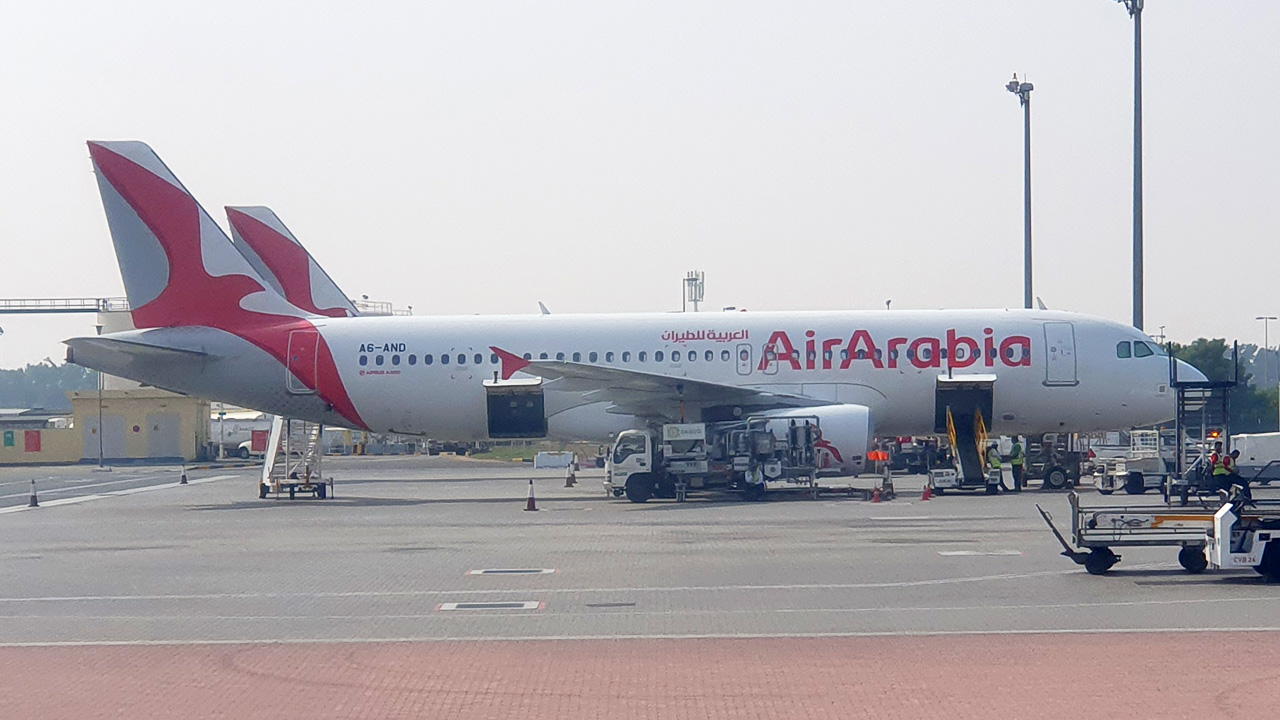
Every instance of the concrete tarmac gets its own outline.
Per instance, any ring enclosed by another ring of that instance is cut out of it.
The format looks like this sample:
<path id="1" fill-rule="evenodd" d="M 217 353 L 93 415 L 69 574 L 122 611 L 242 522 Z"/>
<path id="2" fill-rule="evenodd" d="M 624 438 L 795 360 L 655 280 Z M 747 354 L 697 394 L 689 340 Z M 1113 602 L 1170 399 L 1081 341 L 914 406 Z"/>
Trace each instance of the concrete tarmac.
<path id="1" fill-rule="evenodd" d="M 80 494 L 84 501 L 0 514 L 0 717 L 44 717 L 52 696 L 8 692 L 20 683 L 63 684 L 44 665 L 104 667 L 95 707 L 139 717 L 172 709 L 132 683 L 110 682 L 120 668 L 169 684 L 174 663 L 212 663 L 210 687 L 239 682 L 237 693 L 302 694 L 307 680 L 278 669 L 315 665 L 332 692 L 334 667 L 371 662 L 430 668 L 431 680 L 350 668 L 349 675 L 372 678 L 350 693 L 376 692 L 427 704 L 350 703 L 331 717 L 386 717 L 391 710 L 433 707 L 440 717 L 767 717 L 814 716 L 817 702 L 842 703 L 877 698 L 875 707 L 905 717 L 984 716 L 1003 680 L 973 669 L 1020 659 L 1008 676 L 1024 689 L 1059 671 L 1086 678 L 1150 670 L 1143 680 L 1150 716 L 1173 716 L 1189 707 L 1178 667 L 1209 684 L 1215 671 L 1233 683 L 1278 659 L 1280 586 L 1264 584 L 1252 571 L 1187 574 L 1177 565 L 1175 548 L 1122 549 L 1123 561 L 1105 577 L 1090 576 L 1064 557 L 1033 507 L 1039 502 L 1070 525 L 1063 494 L 955 495 L 920 501 L 920 479 L 898 479 L 899 500 L 882 503 L 826 498 L 745 503 L 721 496 L 634 504 L 605 497 L 598 469 L 578 474 L 579 486 L 566 489 L 560 471 L 534 471 L 526 465 L 416 456 L 325 459 L 336 480 L 334 499 L 257 499 L 253 469 L 192 471 L 190 485 L 177 487 L 175 474 L 123 485 L 128 495 Z M 951 689 L 923 705 L 878 694 L 877 684 L 836 671 L 831 692 L 777 695 L 748 708 L 726 694 L 756 676 L 828 677 L 833 663 L 858 673 L 877 670 L 901 683 L 902 672 L 933 673 Z M 478 680 L 498 662 L 520 666 L 528 703 L 508 706 L 507 690 Z M 1012 696 L 1019 717 L 1066 717 L 1077 709 L 1063 704 L 1039 707 Z M 193 717 L 227 715 L 231 697 L 199 699 Z M 705 687 L 689 679 L 709 672 L 708 661 L 743 674 Z M 1118 684 L 1095 707 L 1133 708 L 1133 698 Z M 310 706 L 273 703 L 276 715 L 239 708 L 240 717 L 281 717 Z M 283 674 L 273 680 L 235 665 L 248 656 Z M 659 655 L 675 675 L 655 684 L 646 663 Z M 474 702 L 433 703 L 456 682 Z M 1230 655 L 1248 637 L 1270 661 Z M 642 676 L 623 685 L 602 653 Z M 536 478 L 538 512 L 523 511 L 529 478 Z M 563 672 L 547 664 L 554 659 L 596 664 Z M 593 706 L 547 701 L 547 697 L 592 697 Z M 1208 647 L 1221 649 L 1212 668 L 1200 668 Z M 1232 700 L 1231 711 L 1252 709 L 1246 693 Z M 1155 503 L 1159 498 L 1113 498 Z"/>

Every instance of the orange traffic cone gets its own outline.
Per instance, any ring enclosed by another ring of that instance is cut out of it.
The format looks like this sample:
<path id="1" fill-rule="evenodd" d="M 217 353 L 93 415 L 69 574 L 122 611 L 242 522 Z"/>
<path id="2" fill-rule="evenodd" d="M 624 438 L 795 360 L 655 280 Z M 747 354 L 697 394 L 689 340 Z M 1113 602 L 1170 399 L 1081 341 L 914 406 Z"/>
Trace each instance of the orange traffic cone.
<path id="1" fill-rule="evenodd" d="M 881 503 L 881 491 L 879 487 L 873 489 L 872 503 Z"/>
<path id="2" fill-rule="evenodd" d="M 525 511 L 537 511 L 534 492 L 534 480 L 531 478 L 529 482 L 529 486 Z"/>
<path id="3" fill-rule="evenodd" d="M 28 507 L 34 508 L 39 507 L 36 488 L 36 482 L 33 478 L 31 481 L 31 489 Z"/>
<path id="4" fill-rule="evenodd" d="M 188 484 L 188 480 L 186 471 L 185 464 L 182 466 L 182 470 L 180 478 L 180 484 L 184 485 Z"/>

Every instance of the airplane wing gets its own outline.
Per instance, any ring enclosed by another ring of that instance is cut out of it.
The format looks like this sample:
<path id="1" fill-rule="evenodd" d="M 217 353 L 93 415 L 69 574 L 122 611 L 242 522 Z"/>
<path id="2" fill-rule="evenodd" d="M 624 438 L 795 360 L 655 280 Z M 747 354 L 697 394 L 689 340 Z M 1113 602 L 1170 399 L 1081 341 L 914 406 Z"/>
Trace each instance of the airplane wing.
<path id="1" fill-rule="evenodd" d="M 554 360 L 529 360 L 495 347 L 490 347 L 501 359 L 503 379 L 508 379 L 518 371 L 555 382 L 547 385 L 548 389 L 567 391 L 581 391 L 585 399 L 612 403 L 611 412 L 648 417 L 678 419 L 683 415 L 681 405 L 692 415 L 700 408 L 736 407 L 748 411 L 833 405 L 838 403 L 801 396 L 779 393 L 635 370 Z"/>

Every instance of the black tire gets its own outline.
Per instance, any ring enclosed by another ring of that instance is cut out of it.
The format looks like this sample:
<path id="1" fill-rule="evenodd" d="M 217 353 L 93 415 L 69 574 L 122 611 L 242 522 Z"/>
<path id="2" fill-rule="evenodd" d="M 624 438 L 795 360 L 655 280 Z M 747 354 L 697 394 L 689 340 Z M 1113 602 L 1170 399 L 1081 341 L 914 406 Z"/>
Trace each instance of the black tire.
<path id="1" fill-rule="evenodd" d="M 988 495 L 997 495 L 999 492 L 999 485 L 989 485 L 989 484 L 985 486 L 985 493 Z"/>
<path id="2" fill-rule="evenodd" d="M 1254 569 L 1258 572 L 1265 578 L 1268 583 L 1280 582 L 1280 540 L 1276 540 L 1268 543 L 1265 549 L 1260 564 Z"/>
<path id="3" fill-rule="evenodd" d="M 1055 490 L 1063 490 L 1069 485 L 1069 478 L 1065 469 L 1061 467 L 1055 466 L 1049 468 L 1045 471 L 1042 483 L 1042 489 Z"/>
<path id="4" fill-rule="evenodd" d="M 625 493 L 628 500 L 633 503 L 644 503 L 653 497 L 654 491 L 654 483 L 652 477 L 646 474 L 637 474 L 628 477 L 625 486 Z"/>
<path id="5" fill-rule="evenodd" d="M 242 447 L 238 449 L 238 455 L 241 459 L 245 460 L 249 459 L 251 454 L 249 448 Z"/>
<path id="6" fill-rule="evenodd" d="M 270 491 L 270 486 L 260 483 L 259 486 L 259 499 L 266 499 Z"/>
<path id="7" fill-rule="evenodd" d="M 934 488 L 933 491 L 933 495 L 940 496 L 944 494 L 944 488 Z"/>
<path id="8" fill-rule="evenodd" d="M 289 496 L 291 500 L 296 499 L 296 487 L 290 484 L 289 491 Z"/>
<path id="9" fill-rule="evenodd" d="M 1099 494 L 1104 495 L 1109 495 L 1113 494 L 1114 490 L 1113 488 L 1102 488 L 1101 485 L 1098 489 Z"/>
<path id="10" fill-rule="evenodd" d="M 748 483 L 743 486 L 742 495 L 743 500 L 750 502 L 759 502 L 764 500 L 766 496 L 766 487 L 764 483 L 756 484 L 752 484 Z"/>
<path id="11" fill-rule="evenodd" d="M 317 498 L 322 500 L 327 498 L 327 485 L 322 482 L 317 485 Z"/>
<path id="12" fill-rule="evenodd" d="M 1095 575 L 1104 575 L 1120 559 L 1108 548 L 1095 548 L 1089 552 L 1084 563 L 1086 571 L 1090 574 Z"/>
<path id="13" fill-rule="evenodd" d="M 1208 567 L 1208 562 L 1205 556 L 1203 547 L 1198 547 L 1186 546 L 1179 551 L 1178 560 L 1182 567 L 1188 572 L 1192 574 L 1198 574 L 1204 571 Z"/>
<path id="14" fill-rule="evenodd" d="M 1144 494 L 1147 490 L 1143 480 L 1143 476 L 1139 473 L 1134 472 L 1127 475 L 1124 485 L 1125 492 L 1129 494 Z"/>

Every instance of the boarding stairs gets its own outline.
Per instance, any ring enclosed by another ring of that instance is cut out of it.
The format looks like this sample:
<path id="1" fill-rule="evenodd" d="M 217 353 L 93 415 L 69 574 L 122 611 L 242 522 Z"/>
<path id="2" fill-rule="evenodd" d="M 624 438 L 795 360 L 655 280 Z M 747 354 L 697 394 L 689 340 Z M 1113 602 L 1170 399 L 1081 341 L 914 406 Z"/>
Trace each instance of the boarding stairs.
<path id="1" fill-rule="evenodd" d="M 953 449 L 953 457 L 963 485 L 985 485 L 985 465 L 980 448 L 986 447 L 987 429 L 980 410 L 975 409 L 967 412 L 954 413 L 952 408 L 948 406 L 946 415 L 948 435 Z"/>
<path id="2" fill-rule="evenodd" d="M 324 437 L 323 424 L 274 416 L 272 423 L 261 478 L 259 496 L 264 498 L 273 493 L 278 497 L 286 491 L 292 500 L 300 492 L 310 494 L 320 499 L 332 496 L 332 478 L 323 477 Z"/>

